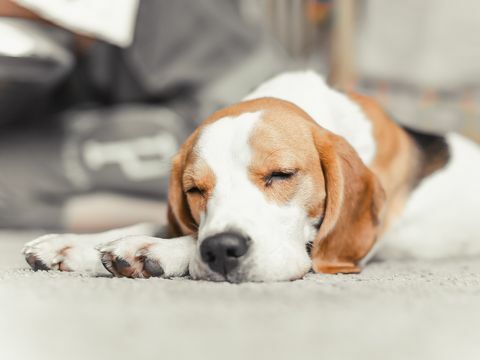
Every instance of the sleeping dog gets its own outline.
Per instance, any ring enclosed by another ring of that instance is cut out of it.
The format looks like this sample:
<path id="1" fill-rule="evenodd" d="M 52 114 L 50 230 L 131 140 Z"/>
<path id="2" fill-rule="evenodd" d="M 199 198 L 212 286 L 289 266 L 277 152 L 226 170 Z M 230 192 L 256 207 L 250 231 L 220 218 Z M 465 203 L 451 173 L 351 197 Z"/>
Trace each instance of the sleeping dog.
<path id="1" fill-rule="evenodd" d="M 45 235 L 26 244 L 23 252 L 32 269 L 71 271 L 109 272 L 116 276 L 137 278 L 182 276 L 189 274 L 192 278 L 234 282 L 290 280 L 302 278 L 310 270 L 321 273 L 358 273 L 374 253 L 385 256 L 417 256 L 429 258 L 480 253 L 480 239 L 475 241 L 479 228 L 480 200 L 478 188 L 480 184 L 480 152 L 477 145 L 453 133 L 445 137 L 423 134 L 400 127 L 371 99 L 357 94 L 342 94 L 328 87 L 321 76 L 311 71 L 281 74 L 263 84 L 241 102 L 214 113 L 187 139 L 173 161 L 168 195 L 170 239 L 153 237 L 156 227 L 146 224 L 89 235 Z"/>

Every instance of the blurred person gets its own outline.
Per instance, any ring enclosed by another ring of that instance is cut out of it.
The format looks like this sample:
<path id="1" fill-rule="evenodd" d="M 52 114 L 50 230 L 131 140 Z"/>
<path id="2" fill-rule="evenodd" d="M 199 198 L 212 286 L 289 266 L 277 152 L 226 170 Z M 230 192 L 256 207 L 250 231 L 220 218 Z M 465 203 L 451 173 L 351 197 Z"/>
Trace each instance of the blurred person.
<path id="1" fill-rule="evenodd" d="M 400 2 L 388 2 L 380 0 L 365 0 L 358 9 L 359 17 L 355 31 L 356 46 L 355 61 L 361 91 L 374 96 L 403 124 L 428 132 L 445 133 L 453 130 L 458 131 L 480 142 L 480 122 L 479 93 L 480 66 L 477 60 L 480 56 L 480 40 L 475 35 L 480 29 L 477 15 L 480 10 L 480 2 L 473 0 L 465 0 L 456 3 L 446 0 L 408 0 Z"/>
<path id="2" fill-rule="evenodd" d="M 246 26 L 241 14 L 241 1 L 230 0 L 174 1 L 135 0 L 109 1 L 89 0 L 78 2 L 51 0 L 39 2 L 28 0 L 0 0 L 0 227 L 25 228 L 43 228 L 78 231 L 99 230 L 144 221 L 160 221 L 164 220 L 166 190 L 171 158 L 197 121 L 214 110 L 236 100 L 259 82 L 281 68 L 282 55 L 259 36 L 259 28 Z"/>

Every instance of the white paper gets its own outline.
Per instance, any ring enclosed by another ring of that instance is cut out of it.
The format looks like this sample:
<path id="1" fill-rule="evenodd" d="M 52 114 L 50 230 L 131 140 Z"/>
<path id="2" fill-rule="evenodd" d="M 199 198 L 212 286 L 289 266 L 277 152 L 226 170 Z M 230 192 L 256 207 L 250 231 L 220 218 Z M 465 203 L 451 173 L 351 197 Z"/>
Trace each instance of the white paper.
<path id="1" fill-rule="evenodd" d="M 31 10 L 43 17 L 59 25 L 72 31 L 86 35 L 95 37 L 116 45 L 123 47 L 129 46 L 133 40 L 136 18 L 139 4 L 139 0 L 13 0 L 18 4 Z"/>

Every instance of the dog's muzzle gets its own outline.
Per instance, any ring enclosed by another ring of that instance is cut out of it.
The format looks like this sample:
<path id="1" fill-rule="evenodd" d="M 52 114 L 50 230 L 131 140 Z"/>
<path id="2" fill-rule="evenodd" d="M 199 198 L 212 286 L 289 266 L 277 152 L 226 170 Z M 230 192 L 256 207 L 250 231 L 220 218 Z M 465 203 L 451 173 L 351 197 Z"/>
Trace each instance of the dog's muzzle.
<path id="1" fill-rule="evenodd" d="M 250 240 L 248 237 L 235 232 L 223 232 L 205 238 L 200 247 L 200 252 L 202 260 L 208 265 L 211 270 L 224 276 L 225 277 L 233 270 L 237 267 L 242 256 L 246 254 L 249 246 Z"/>

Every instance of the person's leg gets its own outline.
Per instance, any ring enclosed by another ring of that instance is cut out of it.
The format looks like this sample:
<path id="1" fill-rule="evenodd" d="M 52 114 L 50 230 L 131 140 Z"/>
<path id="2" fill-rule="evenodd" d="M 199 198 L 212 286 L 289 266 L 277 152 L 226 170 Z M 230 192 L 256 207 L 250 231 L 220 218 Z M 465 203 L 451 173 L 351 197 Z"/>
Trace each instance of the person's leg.
<path id="1" fill-rule="evenodd" d="M 0 170 L 0 176 L 0 227 L 21 228 L 40 228 L 82 232 L 90 232 L 125 226 L 144 221 L 162 223 L 166 222 L 166 207 L 164 201 L 166 195 L 171 159 L 188 133 L 185 122 L 173 112 L 165 108 L 145 105 L 132 105 L 102 109 L 84 110 L 66 112 L 57 128 L 42 129 L 20 129 L 0 135 Z"/>

